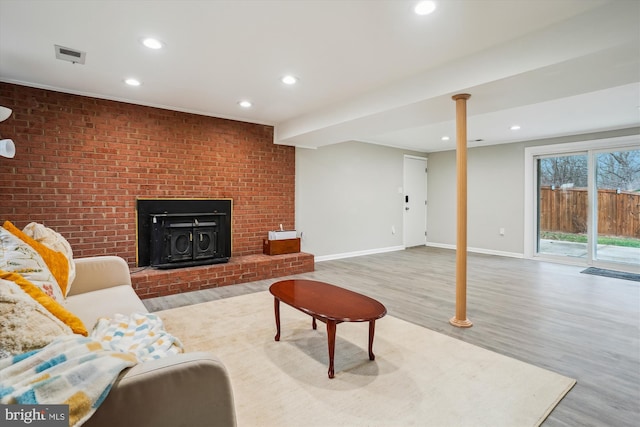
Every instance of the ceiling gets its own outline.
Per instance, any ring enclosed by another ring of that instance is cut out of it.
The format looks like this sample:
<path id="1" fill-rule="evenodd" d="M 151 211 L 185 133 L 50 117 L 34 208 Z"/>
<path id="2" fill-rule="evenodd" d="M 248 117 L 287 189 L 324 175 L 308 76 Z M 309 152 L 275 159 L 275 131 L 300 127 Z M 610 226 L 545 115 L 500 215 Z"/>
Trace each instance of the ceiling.
<path id="1" fill-rule="evenodd" d="M 640 126 L 640 1 L 629 0 L 438 0 L 435 12 L 423 17 L 412 12 L 417 1 L 393 0 L 257 0 L 71 1 L 0 0 L 0 81 L 102 98 L 275 126 L 275 143 L 312 148 L 353 140 L 426 152 L 455 149 L 455 105 L 450 96 L 468 92 L 468 146 L 488 145 Z M 82 65 L 55 59 L 55 44 L 86 52 L 86 62 Z M 149 50 L 140 41 L 150 36 L 160 39 L 166 45 L 160 50 Z M 283 84 L 279 79 L 289 73 L 300 79 L 293 87 Z M 126 86 L 123 80 L 133 76 L 143 83 L 137 87 Z M 254 105 L 243 109 L 237 102 L 247 99 Z M 509 130 L 516 123 L 521 130 Z"/>

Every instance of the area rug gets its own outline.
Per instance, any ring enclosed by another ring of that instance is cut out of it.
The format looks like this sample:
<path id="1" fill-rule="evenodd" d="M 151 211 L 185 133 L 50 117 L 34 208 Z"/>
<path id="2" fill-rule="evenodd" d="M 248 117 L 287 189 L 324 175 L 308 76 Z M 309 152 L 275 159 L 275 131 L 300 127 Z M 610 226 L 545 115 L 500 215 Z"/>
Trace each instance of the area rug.
<path id="1" fill-rule="evenodd" d="M 226 365 L 231 378 L 239 427 L 360 426 L 462 426 L 521 427 L 539 425 L 573 386 L 576 381 L 563 376 L 440 334 L 388 315 L 376 322 L 374 346 L 375 360 L 370 362 L 367 351 L 368 323 L 342 323 L 337 326 L 334 380 L 327 377 L 328 361 L 326 329 L 320 322 L 317 330 L 311 329 L 311 317 L 281 303 L 281 341 L 274 341 L 275 327 L 272 297 L 267 291 L 157 312 L 164 321 L 166 329 L 181 339 L 187 351 L 210 351 Z"/>
<path id="2" fill-rule="evenodd" d="M 615 278 L 634 281 L 640 282 L 640 274 L 631 273 L 605 269 L 593 267 L 590 267 L 580 272 L 582 273 L 601 276 L 606 277 Z"/>

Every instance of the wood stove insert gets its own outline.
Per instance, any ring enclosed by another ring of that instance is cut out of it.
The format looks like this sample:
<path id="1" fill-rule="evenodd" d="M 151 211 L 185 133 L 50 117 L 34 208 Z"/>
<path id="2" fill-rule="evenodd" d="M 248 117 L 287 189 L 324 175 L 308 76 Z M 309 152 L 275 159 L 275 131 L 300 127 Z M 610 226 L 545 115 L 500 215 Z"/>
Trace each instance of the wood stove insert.
<path id="1" fill-rule="evenodd" d="M 226 221 L 226 213 L 214 213 L 210 214 L 198 213 L 182 213 L 178 214 L 151 214 L 151 254 L 150 263 L 152 267 L 161 268 L 168 268 L 226 262 L 229 258 L 225 254 L 222 236 L 224 232 L 222 226 Z"/>
<path id="2" fill-rule="evenodd" d="M 228 262 L 231 255 L 231 200 L 189 199 L 138 199 L 138 267 L 147 265 L 161 269 L 166 269 Z"/>

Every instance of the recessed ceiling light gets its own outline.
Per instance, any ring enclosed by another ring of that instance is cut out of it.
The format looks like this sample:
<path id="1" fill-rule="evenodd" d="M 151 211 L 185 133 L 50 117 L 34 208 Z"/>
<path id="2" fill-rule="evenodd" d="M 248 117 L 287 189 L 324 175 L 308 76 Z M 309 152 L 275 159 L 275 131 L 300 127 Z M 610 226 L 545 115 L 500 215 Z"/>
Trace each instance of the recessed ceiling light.
<path id="1" fill-rule="evenodd" d="M 142 83 L 138 80 L 133 78 L 128 78 L 124 80 L 127 85 L 134 86 L 140 86 L 141 84 Z"/>
<path id="2" fill-rule="evenodd" d="M 450 137 L 448 136 L 444 136 L 440 139 L 443 141 L 449 141 L 450 139 Z"/>
<path id="3" fill-rule="evenodd" d="M 290 85 L 296 84 L 298 80 L 295 76 L 289 75 L 285 75 L 287 76 L 282 77 L 281 81 L 285 84 Z"/>
<path id="4" fill-rule="evenodd" d="M 252 105 L 253 104 L 249 101 L 247 100 L 243 100 L 238 102 L 239 105 L 244 108 L 250 108 Z"/>
<path id="5" fill-rule="evenodd" d="M 154 38 L 146 38 L 142 40 L 143 45 L 151 49 L 155 49 L 155 50 L 163 48 L 164 44 L 160 41 Z"/>
<path id="6" fill-rule="evenodd" d="M 436 8 L 436 2 L 434 1 L 422 1 L 418 3 L 417 3 L 414 9 L 414 12 L 419 15 L 427 15 L 433 13 Z"/>
<path id="7" fill-rule="evenodd" d="M 521 129 L 521 126 L 519 125 L 512 125 L 510 128 L 510 130 L 515 131 Z"/>

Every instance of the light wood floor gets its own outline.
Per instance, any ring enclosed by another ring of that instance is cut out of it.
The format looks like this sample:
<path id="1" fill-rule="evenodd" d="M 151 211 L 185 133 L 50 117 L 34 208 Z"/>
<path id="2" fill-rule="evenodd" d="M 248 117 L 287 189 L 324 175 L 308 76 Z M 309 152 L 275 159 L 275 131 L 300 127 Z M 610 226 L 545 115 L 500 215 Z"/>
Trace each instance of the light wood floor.
<path id="1" fill-rule="evenodd" d="M 455 252 L 450 250 L 420 247 L 402 251 L 317 263 L 315 272 L 294 276 L 325 281 L 369 295 L 385 304 L 389 314 L 473 344 L 576 379 L 577 383 L 545 421 L 544 426 L 640 426 L 640 283 L 631 281 L 581 274 L 583 268 L 538 261 L 474 254 L 468 256 L 468 317 L 475 325 L 470 329 L 458 329 L 447 322 L 455 313 Z M 267 290 L 270 284 L 281 278 L 145 300 L 145 304 L 150 312 L 253 292 Z"/>

